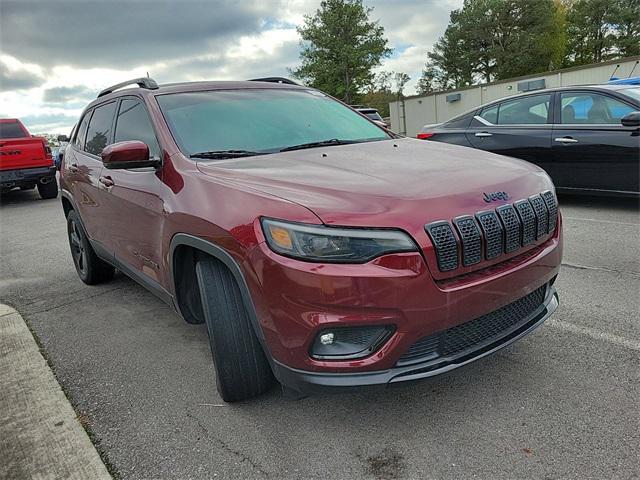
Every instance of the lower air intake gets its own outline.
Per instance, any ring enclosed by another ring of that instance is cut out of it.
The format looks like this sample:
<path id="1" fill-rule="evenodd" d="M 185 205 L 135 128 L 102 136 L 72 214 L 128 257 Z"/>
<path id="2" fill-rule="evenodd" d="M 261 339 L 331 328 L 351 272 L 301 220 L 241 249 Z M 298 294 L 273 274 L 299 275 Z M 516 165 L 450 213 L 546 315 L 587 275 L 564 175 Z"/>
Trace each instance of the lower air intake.
<path id="1" fill-rule="evenodd" d="M 447 357 L 458 356 L 480 348 L 497 340 L 517 328 L 543 304 L 546 290 L 546 284 L 528 295 L 499 309 L 470 321 L 423 338 L 414 343 L 399 360 L 396 365 L 400 366 L 435 359 L 439 357 Z"/>

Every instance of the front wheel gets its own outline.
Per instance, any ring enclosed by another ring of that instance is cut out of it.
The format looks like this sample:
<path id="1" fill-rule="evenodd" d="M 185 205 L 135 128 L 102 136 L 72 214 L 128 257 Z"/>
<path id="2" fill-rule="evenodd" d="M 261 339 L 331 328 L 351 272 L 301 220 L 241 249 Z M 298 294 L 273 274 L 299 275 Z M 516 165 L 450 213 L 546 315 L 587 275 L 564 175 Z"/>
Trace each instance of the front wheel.
<path id="1" fill-rule="evenodd" d="M 270 366 L 260 343 L 252 327 L 250 319 L 243 302 L 241 292 L 231 272 L 216 260 L 211 258 L 206 258 L 196 263 L 196 271 L 215 369 L 217 376 L 217 389 L 224 401 L 233 402 L 245 400 L 262 394 L 270 388 L 274 380 Z"/>

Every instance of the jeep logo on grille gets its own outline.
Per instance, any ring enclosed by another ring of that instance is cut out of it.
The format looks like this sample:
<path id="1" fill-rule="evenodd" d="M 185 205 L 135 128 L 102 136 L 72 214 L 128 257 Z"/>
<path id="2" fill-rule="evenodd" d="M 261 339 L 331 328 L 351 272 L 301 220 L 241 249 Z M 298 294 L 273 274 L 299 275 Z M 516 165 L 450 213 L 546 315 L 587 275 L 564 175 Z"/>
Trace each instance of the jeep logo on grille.
<path id="1" fill-rule="evenodd" d="M 487 193 L 483 192 L 483 198 L 485 202 L 489 203 L 493 201 L 502 200 L 506 200 L 510 197 L 509 196 L 506 191 L 499 191 L 495 192 Z"/>

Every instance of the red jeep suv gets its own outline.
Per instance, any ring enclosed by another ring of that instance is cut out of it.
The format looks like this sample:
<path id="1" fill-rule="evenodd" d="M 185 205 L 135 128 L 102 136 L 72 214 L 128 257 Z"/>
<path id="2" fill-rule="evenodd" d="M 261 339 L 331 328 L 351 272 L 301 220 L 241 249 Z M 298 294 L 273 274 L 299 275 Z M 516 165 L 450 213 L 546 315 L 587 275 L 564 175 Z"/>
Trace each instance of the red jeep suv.
<path id="1" fill-rule="evenodd" d="M 105 89 L 84 111 L 65 154 L 61 171 L 62 198 L 73 260 L 81 280 L 90 285 L 111 279 L 116 267 L 174 307 L 188 323 L 206 323 L 217 376 L 217 387 L 225 401 L 244 400 L 267 390 L 275 378 L 289 391 L 301 393 L 414 380 L 448 371 L 492 353 L 532 331 L 554 312 L 559 302 L 553 285 L 562 259 L 561 222 L 554 187 L 546 173 L 532 164 L 469 148 L 398 137 L 326 94 L 284 79 L 159 85 L 144 77 Z"/>

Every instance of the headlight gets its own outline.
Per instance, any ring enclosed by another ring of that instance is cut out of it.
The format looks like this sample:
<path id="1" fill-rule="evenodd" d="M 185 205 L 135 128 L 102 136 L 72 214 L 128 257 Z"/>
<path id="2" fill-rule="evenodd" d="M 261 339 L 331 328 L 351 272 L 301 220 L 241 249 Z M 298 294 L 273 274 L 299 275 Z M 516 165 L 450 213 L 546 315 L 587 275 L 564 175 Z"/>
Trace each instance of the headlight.
<path id="1" fill-rule="evenodd" d="M 311 262 L 342 263 L 363 263 L 387 253 L 417 251 L 417 246 L 409 236 L 403 232 L 398 230 L 342 228 L 291 223 L 267 219 L 262 219 L 262 225 L 267 242 L 271 249 L 280 254 Z"/>

